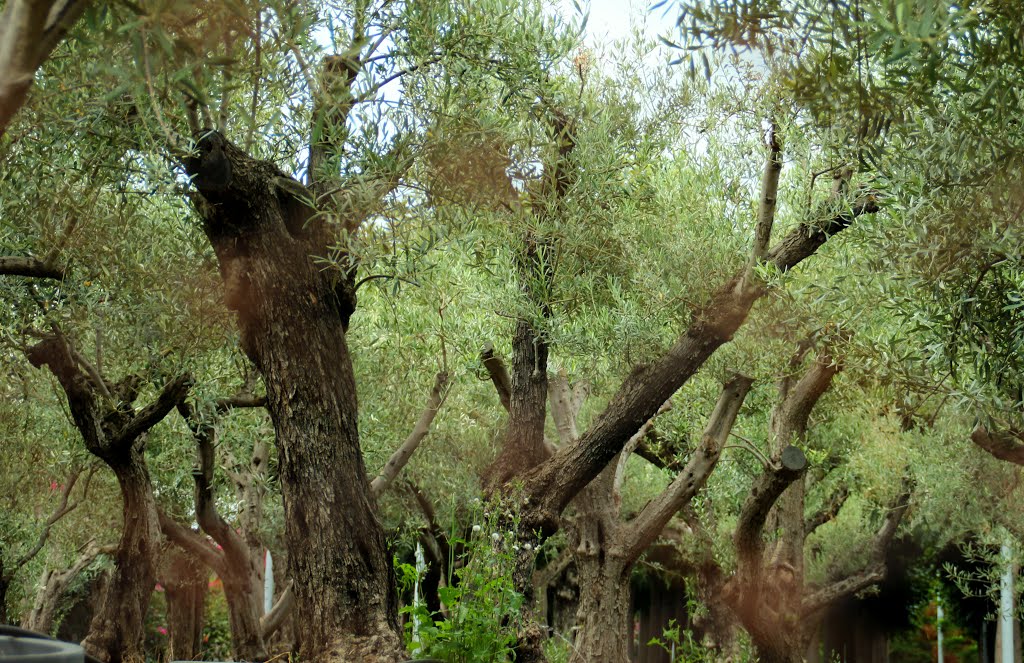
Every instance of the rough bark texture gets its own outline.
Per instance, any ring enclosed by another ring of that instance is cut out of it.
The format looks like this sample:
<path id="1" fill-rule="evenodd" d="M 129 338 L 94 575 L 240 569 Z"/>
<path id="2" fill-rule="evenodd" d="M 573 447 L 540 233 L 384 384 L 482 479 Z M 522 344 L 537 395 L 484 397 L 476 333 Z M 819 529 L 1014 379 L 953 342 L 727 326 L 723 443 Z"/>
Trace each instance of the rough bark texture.
<path id="1" fill-rule="evenodd" d="M 82 643 L 87 653 L 105 662 L 144 660 L 141 647 L 143 621 L 154 586 L 160 534 L 156 505 L 144 456 L 146 433 L 184 398 L 191 384 L 190 378 L 183 376 L 169 382 L 154 402 L 138 411 L 131 405 L 137 394 L 134 380 L 128 379 L 117 385 L 107 383 L 95 368 L 83 372 L 78 366 L 84 362 L 62 335 L 54 334 L 26 351 L 30 362 L 37 367 L 46 365 L 57 379 L 67 396 L 72 417 L 89 451 L 107 464 L 117 477 L 123 502 L 123 528 L 121 538 L 114 553 L 115 566 L 100 608 L 92 621 L 89 634 Z"/>
<path id="2" fill-rule="evenodd" d="M 979 447 L 998 459 L 1024 466 L 1024 433 L 1011 429 L 1000 431 L 991 431 L 984 425 L 978 423 L 971 435 L 972 441 Z"/>
<path id="3" fill-rule="evenodd" d="M 81 644 L 87 653 L 101 660 L 111 662 L 144 660 L 142 649 L 143 624 L 156 579 L 155 568 L 160 536 L 150 479 L 141 452 L 133 455 L 119 470 L 115 469 L 122 494 L 124 522 L 122 536 L 114 555 L 114 570 L 107 585 L 102 605 L 90 624 L 90 633 Z"/>
<path id="4" fill-rule="evenodd" d="M 312 193 L 271 164 L 252 159 L 213 131 L 199 141 L 199 156 L 187 164 L 203 200 L 198 206 L 205 232 L 218 257 L 228 306 L 237 312 L 243 349 L 258 367 L 267 390 L 267 404 L 276 432 L 285 515 L 289 576 L 294 582 L 298 623 L 302 624 L 301 655 L 320 660 L 396 661 L 402 649 L 390 556 L 372 495 L 359 444 L 355 379 L 344 333 L 356 302 L 350 278 L 322 270 L 313 258 L 326 252 L 326 228 L 311 206 Z"/>
<path id="5" fill-rule="evenodd" d="M 882 526 L 870 544 L 867 564 L 862 571 L 848 577 L 832 579 L 823 589 L 808 588 L 804 581 L 804 548 L 810 527 L 835 516 L 842 503 L 842 492 L 831 501 L 832 506 L 808 519 L 804 512 L 804 479 L 807 463 L 802 451 L 791 443 L 803 441 L 811 411 L 830 386 L 840 367 L 828 350 L 819 353 L 810 367 L 796 382 L 789 376 L 780 383 L 780 400 L 771 417 L 770 428 L 774 447 L 770 465 L 756 481 L 741 511 L 734 537 L 738 569 L 723 589 L 724 598 L 751 637 L 760 661 L 774 663 L 800 663 L 816 630 L 821 610 L 834 601 L 863 589 L 883 579 L 885 571 L 885 554 L 908 504 L 909 488 L 904 490 L 886 515 Z M 770 512 L 773 517 L 769 530 L 780 533 L 772 551 L 766 549 L 764 533 Z M 799 365 L 807 347 L 801 348 L 791 366 Z"/>

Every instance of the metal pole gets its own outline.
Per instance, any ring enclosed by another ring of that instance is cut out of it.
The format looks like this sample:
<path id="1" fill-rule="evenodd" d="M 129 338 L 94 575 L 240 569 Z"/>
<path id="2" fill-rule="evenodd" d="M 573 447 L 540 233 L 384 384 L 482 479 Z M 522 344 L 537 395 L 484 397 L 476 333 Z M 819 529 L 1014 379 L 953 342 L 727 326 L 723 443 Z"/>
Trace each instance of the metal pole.
<path id="1" fill-rule="evenodd" d="M 420 541 L 416 543 L 415 557 L 416 579 L 414 585 L 414 590 L 413 605 L 418 606 L 420 601 L 419 594 L 419 581 L 426 568 L 424 555 Z M 414 613 L 413 617 L 412 632 L 412 643 L 419 643 L 418 631 L 419 629 L 419 617 Z"/>
<path id="2" fill-rule="evenodd" d="M 941 597 L 937 590 L 936 600 L 937 606 L 937 659 L 938 663 L 944 663 L 943 640 L 943 631 L 942 629 L 944 616 Z"/>

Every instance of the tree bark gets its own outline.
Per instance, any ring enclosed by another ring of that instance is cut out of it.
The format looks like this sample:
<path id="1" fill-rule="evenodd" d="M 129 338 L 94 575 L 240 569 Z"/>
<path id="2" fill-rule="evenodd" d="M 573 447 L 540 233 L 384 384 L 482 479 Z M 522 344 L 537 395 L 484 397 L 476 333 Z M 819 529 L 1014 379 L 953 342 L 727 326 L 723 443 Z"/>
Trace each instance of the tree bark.
<path id="1" fill-rule="evenodd" d="M 141 451 L 134 453 L 120 468 L 115 468 L 123 501 L 123 532 L 114 555 L 114 570 L 106 588 L 102 605 L 90 624 L 90 633 L 81 644 L 87 653 L 103 661 L 111 663 L 145 661 L 142 649 L 143 624 L 156 579 L 155 567 L 160 537 L 154 497 L 148 472 Z"/>
<path id="2" fill-rule="evenodd" d="M 394 661 L 402 650 L 390 554 L 376 511 L 359 444 L 356 387 L 345 331 L 356 301 L 350 278 L 327 273 L 313 259 L 326 253 L 326 227 L 312 206 L 313 195 L 270 163 L 254 160 L 214 131 L 199 140 L 199 156 L 186 164 L 203 199 L 198 204 L 205 232 L 218 257 L 228 306 L 237 312 L 243 349 L 262 373 L 277 439 L 281 483 L 284 500 L 289 577 L 293 580 L 298 620 L 303 626 L 300 655 L 319 660 Z"/>
<path id="3" fill-rule="evenodd" d="M 208 591 L 209 570 L 201 561 L 176 546 L 166 545 L 163 550 L 158 578 L 165 591 L 169 637 L 169 648 L 167 654 L 168 660 L 193 660 L 199 655 L 201 646 L 206 595 Z"/>
<path id="4" fill-rule="evenodd" d="M 1011 429 L 991 432 L 988 427 L 978 423 L 971 435 L 972 442 L 996 458 L 1019 465 L 1024 465 L 1024 433 Z"/>
<path id="5" fill-rule="evenodd" d="M 629 663 L 632 638 L 630 603 L 631 581 L 633 564 L 627 563 L 619 550 L 612 548 L 600 550 L 600 554 L 582 554 L 576 556 L 580 587 L 580 600 L 577 615 L 577 634 L 570 659 L 570 663 Z"/>
<path id="6" fill-rule="evenodd" d="M 578 512 L 570 543 L 575 551 L 575 561 L 580 577 L 581 596 L 577 616 L 578 629 L 571 662 L 600 661 L 623 663 L 629 660 L 629 644 L 631 640 L 630 603 L 630 579 L 636 562 L 661 533 L 673 515 L 680 511 L 706 482 L 718 461 L 725 442 L 753 381 L 745 376 L 736 376 L 725 384 L 705 430 L 700 447 L 694 451 L 686 466 L 665 490 L 647 504 L 632 521 L 619 522 L 619 502 L 615 496 L 616 466 L 610 464 L 584 491 L 576 503 Z M 646 424 L 635 434 L 635 439 L 646 435 Z"/>

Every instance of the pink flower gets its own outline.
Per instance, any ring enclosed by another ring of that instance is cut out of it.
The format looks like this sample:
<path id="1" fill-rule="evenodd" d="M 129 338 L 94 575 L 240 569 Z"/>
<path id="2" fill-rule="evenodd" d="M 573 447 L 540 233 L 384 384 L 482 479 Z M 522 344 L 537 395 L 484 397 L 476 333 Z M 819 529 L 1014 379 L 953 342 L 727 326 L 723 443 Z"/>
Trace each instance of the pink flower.
<path id="1" fill-rule="evenodd" d="M 51 492 L 56 491 L 58 487 L 58 483 L 55 481 L 51 481 L 50 486 L 50 488 Z"/>
<path id="2" fill-rule="evenodd" d="M 158 582 L 155 586 L 155 591 L 159 592 L 163 592 L 165 591 L 161 584 L 159 583 Z"/>
<path id="3" fill-rule="evenodd" d="M 165 636 L 168 635 L 168 629 L 162 626 L 159 626 L 157 630 L 160 634 Z"/>

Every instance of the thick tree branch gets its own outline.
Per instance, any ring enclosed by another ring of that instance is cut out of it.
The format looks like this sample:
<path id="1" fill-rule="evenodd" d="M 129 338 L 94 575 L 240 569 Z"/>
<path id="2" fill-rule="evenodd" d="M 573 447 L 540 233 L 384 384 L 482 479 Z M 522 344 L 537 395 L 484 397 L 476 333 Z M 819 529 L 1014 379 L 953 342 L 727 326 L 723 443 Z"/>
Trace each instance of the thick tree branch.
<path id="1" fill-rule="evenodd" d="M 818 353 L 813 364 L 795 384 L 786 389 L 782 401 L 773 413 L 773 432 L 776 437 L 775 443 L 778 449 L 783 448 L 805 435 L 810 414 L 820 399 L 830 387 L 835 376 L 841 369 L 841 364 L 829 351 L 825 350 Z"/>
<path id="2" fill-rule="evenodd" d="M 533 496 L 532 508 L 526 517 L 528 527 L 550 532 L 557 528 L 558 516 L 573 498 L 617 455 L 632 436 L 707 360 L 720 346 L 729 341 L 746 319 L 754 303 L 768 291 L 766 286 L 744 280 L 741 273 L 719 288 L 705 308 L 696 312 L 692 323 L 665 354 L 649 365 L 639 367 L 627 378 L 589 430 L 574 444 L 561 447 L 551 460 L 535 470 L 525 481 L 526 494 Z M 788 271 L 815 252 L 830 237 L 851 225 L 857 216 L 878 211 L 874 197 L 865 197 L 822 223 L 804 223 L 784 237 L 765 257 L 779 271 Z"/>
<path id="3" fill-rule="evenodd" d="M 811 534 L 823 525 L 833 520 L 838 514 L 850 493 L 849 488 L 845 485 L 841 485 L 830 497 L 826 503 L 822 505 L 820 509 L 812 515 L 807 518 L 804 525 L 804 530 L 805 538 Z"/>
<path id="4" fill-rule="evenodd" d="M 507 411 L 510 407 L 511 391 L 511 379 L 504 361 L 500 357 L 495 354 L 495 350 L 493 344 L 488 342 L 484 347 L 480 354 L 481 361 L 486 369 L 497 392 L 502 405 Z"/>
<path id="5" fill-rule="evenodd" d="M 34 258 L 11 256 L 0 256 L 0 275 L 4 275 L 64 280 L 66 275 L 63 267 L 54 263 Z"/>
<path id="6" fill-rule="evenodd" d="M 0 139 L 16 113 L 24 103 L 36 72 L 84 11 L 90 2 L 84 0 L 8 0 L 0 14 Z"/>
<path id="7" fill-rule="evenodd" d="M 734 539 L 741 576 L 747 573 L 759 573 L 764 550 L 763 531 L 768 514 L 778 498 L 789 485 L 802 477 L 807 467 L 806 457 L 798 447 L 787 446 L 780 455 L 779 464 L 775 467 L 768 468 L 756 479 L 748 497 L 742 506 L 734 535 Z"/>
<path id="8" fill-rule="evenodd" d="M 183 526 L 165 513 L 162 509 L 158 509 L 159 521 L 162 533 L 171 541 L 200 560 L 216 573 L 221 576 L 228 572 L 225 555 L 220 551 L 207 539 L 199 533 Z"/>
<path id="9" fill-rule="evenodd" d="M 420 444 L 430 431 L 430 427 L 445 397 L 445 390 L 449 377 L 447 373 L 442 371 L 438 373 L 424 409 L 410 434 L 405 441 L 392 455 L 370 484 L 371 492 L 376 499 L 391 485 L 395 478 L 399 474 Z"/>
<path id="10" fill-rule="evenodd" d="M 266 396 L 257 396 L 248 391 L 241 391 L 234 395 L 216 400 L 215 407 L 217 413 L 222 414 L 227 412 L 232 409 L 253 408 L 261 408 L 266 406 L 267 401 Z"/>
<path id="11" fill-rule="evenodd" d="M 197 452 L 199 467 L 192 472 L 195 485 L 195 509 L 196 519 L 201 529 L 214 539 L 224 549 L 224 559 L 247 559 L 249 553 L 246 545 L 241 536 L 222 518 L 217 510 L 213 492 L 215 465 L 215 443 L 216 431 L 212 423 L 200 419 L 192 405 L 183 399 L 177 405 L 178 411 L 192 432 L 197 445 Z"/>
<path id="12" fill-rule="evenodd" d="M 1011 429 L 992 432 L 984 425 L 978 424 L 971 434 L 972 442 L 996 458 L 1019 465 L 1024 465 L 1024 433 Z"/>
<path id="13" fill-rule="evenodd" d="M 136 439 L 161 421 L 185 398 L 193 383 L 191 375 L 183 374 L 168 382 L 163 388 L 157 399 L 138 412 L 120 431 L 114 441 L 114 446 L 119 446 L 133 443 Z"/>
<path id="14" fill-rule="evenodd" d="M 740 409 L 753 383 L 751 378 L 737 374 L 724 385 L 720 396 L 705 428 L 700 446 L 695 450 L 686 466 L 675 479 L 662 493 L 647 504 L 634 520 L 624 526 L 628 532 L 624 538 L 628 543 L 626 549 L 626 560 L 635 561 L 654 542 L 669 521 L 703 486 L 716 465 Z"/>

